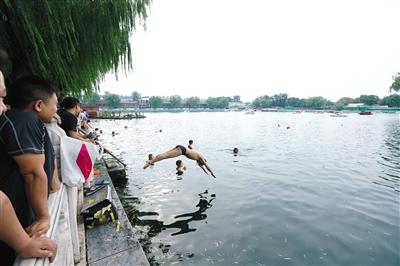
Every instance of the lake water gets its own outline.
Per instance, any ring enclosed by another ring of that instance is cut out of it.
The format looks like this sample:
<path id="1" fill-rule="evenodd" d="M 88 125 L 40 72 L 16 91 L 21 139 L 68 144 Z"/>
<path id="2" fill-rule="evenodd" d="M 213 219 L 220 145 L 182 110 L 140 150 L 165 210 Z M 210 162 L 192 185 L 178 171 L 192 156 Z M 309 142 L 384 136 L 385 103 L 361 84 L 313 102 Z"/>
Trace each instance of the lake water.
<path id="1" fill-rule="evenodd" d="M 125 121 L 98 120 L 94 124 L 103 130 L 102 143 L 128 163 L 128 183 L 121 186 L 119 190 L 132 223 L 138 230 L 137 234 L 152 264 L 179 265 L 400 265 L 400 122 L 398 114 L 375 114 L 369 117 L 351 113 L 348 117 L 331 117 L 327 114 L 257 113 L 253 116 L 238 112 L 222 113 L 149 113 L 145 119 Z M 208 176 L 192 161 L 180 156 L 188 168 L 183 176 L 175 175 L 175 158 L 159 162 L 153 167 L 142 169 L 149 153 L 158 154 L 181 144 L 187 146 L 189 138 L 194 140 L 194 148 L 200 150 L 208 160 L 217 178 Z M 238 147 L 241 153 L 236 158 L 232 153 L 233 147 Z M 116 131 L 121 134 L 112 139 L 111 131 Z"/>

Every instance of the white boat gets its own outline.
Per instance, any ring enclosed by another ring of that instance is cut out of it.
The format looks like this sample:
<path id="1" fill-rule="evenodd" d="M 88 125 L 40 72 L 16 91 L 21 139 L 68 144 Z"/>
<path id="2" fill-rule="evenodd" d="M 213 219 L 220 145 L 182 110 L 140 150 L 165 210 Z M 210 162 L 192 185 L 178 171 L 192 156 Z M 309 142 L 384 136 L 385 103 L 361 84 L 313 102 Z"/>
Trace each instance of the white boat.
<path id="1" fill-rule="evenodd" d="M 247 111 L 243 114 L 255 114 L 255 111 L 253 110 L 245 110 Z"/>
<path id="2" fill-rule="evenodd" d="M 342 112 L 335 112 L 329 116 L 334 117 L 347 117 L 347 114 L 345 114 Z"/>

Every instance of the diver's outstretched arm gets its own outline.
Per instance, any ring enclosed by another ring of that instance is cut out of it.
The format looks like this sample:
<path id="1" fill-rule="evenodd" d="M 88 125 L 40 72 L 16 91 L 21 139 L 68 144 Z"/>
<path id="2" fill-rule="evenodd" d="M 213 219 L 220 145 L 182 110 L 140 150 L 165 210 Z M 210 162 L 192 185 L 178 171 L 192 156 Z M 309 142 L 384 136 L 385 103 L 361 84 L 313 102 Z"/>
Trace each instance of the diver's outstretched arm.
<path id="1" fill-rule="evenodd" d="M 210 174 L 205 170 L 207 169 L 204 169 L 204 167 L 199 165 L 200 168 L 208 175 Z"/>
<path id="2" fill-rule="evenodd" d="M 215 179 L 216 177 L 208 164 L 209 163 L 205 163 L 205 166 L 210 173 Z"/>

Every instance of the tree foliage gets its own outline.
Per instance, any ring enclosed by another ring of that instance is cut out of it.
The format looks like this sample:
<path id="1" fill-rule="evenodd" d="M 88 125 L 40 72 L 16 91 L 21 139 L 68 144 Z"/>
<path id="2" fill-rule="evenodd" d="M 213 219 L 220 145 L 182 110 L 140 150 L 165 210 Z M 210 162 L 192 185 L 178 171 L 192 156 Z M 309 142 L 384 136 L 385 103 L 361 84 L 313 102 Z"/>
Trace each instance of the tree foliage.
<path id="1" fill-rule="evenodd" d="M 100 97 L 98 93 L 94 92 L 92 93 L 83 95 L 81 99 L 82 103 L 89 104 L 98 104 L 100 101 Z"/>
<path id="2" fill-rule="evenodd" d="M 284 93 L 285 94 L 276 94 L 271 97 L 271 105 L 275 107 L 284 107 L 288 104 L 287 103 L 288 94 Z"/>
<path id="3" fill-rule="evenodd" d="M 287 100 L 287 106 L 294 107 L 301 107 L 299 108 L 305 107 L 305 100 L 303 99 L 298 98 L 294 97 L 289 97 Z"/>
<path id="4" fill-rule="evenodd" d="M 174 95 L 170 97 L 170 102 L 171 108 L 175 108 L 179 107 L 182 101 L 182 97 L 178 95 Z"/>
<path id="5" fill-rule="evenodd" d="M 354 99 L 349 97 L 344 97 L 340 98 L 336 103 L 337 108 L 338 107 L 342 107 L 354 102 Z"/>
<path id="6" fill-rule="evenodd" d="M 395 90 L 393 91 L 399 92 L 400 90 L 400 72 L 398 72 L 393 78 L 393 82 L 391 86 L 390 85 L 390 90 Z"/>
<path id="7" fill-rule="evenodd" d="M 129 40 L 130 32 L 135 28 L 135 24 L 138 19 L 144 20 L 147 16 L 147 11 L 151 0 L 126 0 L 104 1 L 78 0 L 65 0 L 61 1 L 47 0 L 34 1 L 30 0 L 2 0 L 0 4 L 0 48 L 6 50 L 11 60 L 12 68 L 10 78 L 12 79 L 26 73 L 36 74 L 52 80 L 58 82 L 64 94 L 70 93 L 77 96 L 82 92 L 91 92 L 108 71 L 113 69 L 115 73 L 121 66 L 125 71 L 131 68 L 131 52 Z"/>
<path id="8" fill-rule="evenodd" d="M 141 94 L 139 92 L 135 91 L 133 91 L 131 95 L 132 99 L 135 103 L 137 101 L 141 98 Z"/>
<path id="9" fill-rule="evenodd" d="M 392 94 L 392 95 L 384 97 L 381 101 L 381 104 L 386 105 L 390 107 L 400 107 L 400 95 L 396 94 Z"/>
<path id="10" fill-rule="evenodd" d="M 194 108 L 198 107 L 198 106 L 200 102 L 200 98 L 196 96 L 193 96 L 188 98 L 187 97 L 186 102 L 189 108 Z"/>
<path id="11" fill-rule="evenodd" d="M 267 95 L 263 95 L 265 96 L 260 96 L 255 99 L 252 103 L 252 106 L 256 108 L 267 108 L 271 106 L 271 100 L 269 96 Z"/>
<path id="12" fill-rule="evenodd" d="M 325 98 L 320 96 L 315 96 L 317 97 L 310 97 L 306 99 L 305 100 L 305 106 L 311 108 L 324 108 L 328 107 L 331 103 L 326 99 Z"/>
<path id="13" fill-rule="evenodd" d="M 106 99 L 107 104 L 113 108 L 119 107 L 118 106 L 120 102 L 120 99 L 118 95 L 116 94 L 110 94 L 106 97 L 105 101 Z"/>
<path id="14" fill-rule="evenodd" d="M 231 98 L 229 97 L 209 97 L 207 100 L 207 104 L 208 108 L 213 109 L 224 109 L 228 107 L 231 100 Z"/>
<path id="15" fill-rule="evenodd" d="M 153 96 L 149 98 L 149 104 L 151 108 L 160 108 L 162 105 L 163 101 L 162 97 L 158 96 Z"/>
<path id="16" fill-rule="evenodd" d="M 378 96 L 374 95 L 360 95 L 360 97 L 356 98 L 354 102 L 363 103 L 367 105 L 371 105 L 378 104 L 380 100 Z"/>

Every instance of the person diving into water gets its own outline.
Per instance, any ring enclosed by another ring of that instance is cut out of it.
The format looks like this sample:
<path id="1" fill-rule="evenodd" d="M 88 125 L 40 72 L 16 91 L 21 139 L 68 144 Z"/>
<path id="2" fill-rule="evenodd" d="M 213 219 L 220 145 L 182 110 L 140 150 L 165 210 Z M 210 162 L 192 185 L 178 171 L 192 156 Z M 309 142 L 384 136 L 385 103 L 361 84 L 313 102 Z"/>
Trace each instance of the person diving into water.
<path id="1" fill-rule="evenodd" d="M 181 145 L 177 145 L 176 147 L 170 150 L 160 154 L 156 155 L 153 159 L 147 160 L 145 165 L 144 165 L 143 169 L 145 169 L 157 162 L 163 160 L 177 157 L 181 155 L 185 156 L 189 159 L 196 161 L 199 166 L 207 175 L 211 174 L 214 178 L 216 178 L 205 158 L 201 153 L 197 151 L 192 149 L 188 149 Z"/>

